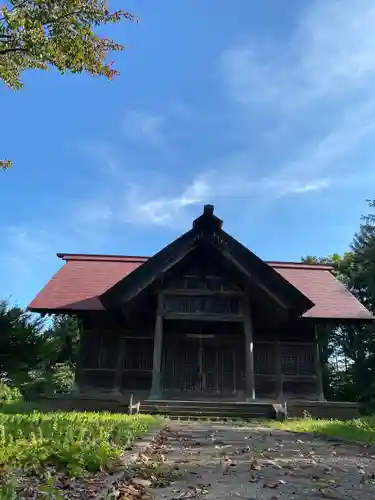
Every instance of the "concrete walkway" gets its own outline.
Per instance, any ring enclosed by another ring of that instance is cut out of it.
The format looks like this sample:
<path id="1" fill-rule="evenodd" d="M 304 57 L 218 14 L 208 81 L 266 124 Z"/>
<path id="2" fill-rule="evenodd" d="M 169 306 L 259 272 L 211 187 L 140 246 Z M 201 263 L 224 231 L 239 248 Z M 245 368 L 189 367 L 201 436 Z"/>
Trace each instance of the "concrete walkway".
<path id="1" fill-rule="evenodd" d="M 251 500 L 335 499 L 346 500 L 375 500 L 375 455 L 371 455 L 364 447 L 330 442 L 317 438 L 303 437 L 282 431 L 276 431 L 256 426 L 238 427 L 228 424 L 179 423 L 174 421 L 170 426 L 171 431 L 166 444 L 165 458 L 170 466 L 181 471 L 181 479 L 166 488 L 151 490 L 156 500 L 162 500 L 203 498 L 207 500 L 221 500 L 233 498 Z"/>

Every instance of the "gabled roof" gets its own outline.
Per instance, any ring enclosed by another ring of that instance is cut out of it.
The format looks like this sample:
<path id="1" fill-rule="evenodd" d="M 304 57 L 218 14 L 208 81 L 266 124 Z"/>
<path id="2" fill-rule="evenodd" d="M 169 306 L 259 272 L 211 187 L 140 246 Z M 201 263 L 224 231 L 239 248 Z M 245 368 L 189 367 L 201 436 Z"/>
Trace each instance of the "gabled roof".
<path id="1" fill-rule="evenodd" d="M 214 215 L 214 207 L 206 204 L 202 215 L 193 221 L 193 228 L 168 245 L 129 275 L 124 278 L 101 296 L 101 300 L 105 307 L 119 307 L 138 295 L 151 285 L 155 281 L 164 277 L 165 273 L 195 250 L 209 250 L 210 256 L 214 252 L 219 253 L 245 276 L 248 281 L 263 289 L 269 297 L 289 315 L 299 316 L 315 305 L 304 294 L 248 249 L 222 230 L 222 220 Z"/>
<path id="2" fill-rule="evenodd" d="M 70 312 L 86 310 L 103 311 L 104 308 L 100 300 L 100 296 L 146 261 L 148 257 L 138 257 L 103 255 L 57 254 L 66 262 L 29 305 L 29 309 L 36 312 Z M 314 264 L 308 265 L 299 263 L 273 262 L 267 263 L 287 280 L 306 295 L 315 305 L 302 316 L 306 317 L 337 320 L 353 319 L 372 320 L 374 316 L 332 275 L 330 266 Z"/>
<path id="3" fill-rule="evenodd" d="M 29 305 L 30 310 L 38 312 L 69 312 L 90 310 L 95 311 L 104 311 L 103 297 L 110 296 L 119 286 L 125 294 L 137 287 L 147 286 L 155 275 L 155 269 L 163 269 L 175 263 L 176 259 L 190 251 L 194 246 L 197 232 L 190 231 L 151 258 L 109 255 L 57 254 L 60 258 L 66 261 L 63 266 Z M 240 247 L 236 247 L 229 239 L 235 254 L 233 257 L 244 261 L 249 258 L 258 263 L 257 258 L 262 264 L 258 270 L 264 279 L 263 273 L 267 273 L 267 280 L 276 290 L 279 282 L 282 289 L 286 283 L 289 292 L 295 290 L 311 304 L 310 309 L 306 308 L 303 317 L 339 320 L 374 320 L 372 314 L 333 276 L 331 267 L 326 265 L 310 265 L 302 263 L 274 262 L 265 263 L 237 242 Z M 221 220 L 216 218 L 221 232 L 221 237 L 228 240 L 229 236 L 221 230 Z"/>

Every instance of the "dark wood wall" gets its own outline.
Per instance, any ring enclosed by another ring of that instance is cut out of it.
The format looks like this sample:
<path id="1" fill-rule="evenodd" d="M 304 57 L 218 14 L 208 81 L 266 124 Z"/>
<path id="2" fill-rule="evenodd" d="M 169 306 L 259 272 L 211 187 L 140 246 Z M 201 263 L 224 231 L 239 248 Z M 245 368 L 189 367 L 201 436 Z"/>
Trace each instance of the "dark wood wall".
<path id="1" fill-rule="evenodd" d="M 192 321 L 164 320 L 162 367 L 162 388 L 166 391 L 178 391 L 182 394 L 196 392 L 240 397 L 245 385 L 244 337 L 241 324 L 221 322 L 217 323 Z M 77 370 L 77 382 L 81 389 L 110 390 L 117 389 L 123 391 L 150 390 L 152 378 L 153 350 L 153 324 L 139 324 L 133 328 L 109 317 L 91 318 L 82 321 L 80 360 Z M 317 380 L 316 345 L 313 334 L 314 324 L 303 320 L 298 326 L 290 325 L 283 330 L 270 332 L 266 335 L 255 331 L 254 346 L 254 364 L 256 397 L 276 399 L 282 393 L 284 397 L 302 397 L 310 399 L 317 399 Z M 205 380 L 200 380 L 198 354 L 202 342 L 203 369 Z"/>
<path id="2" fill-rule="evenodd" d="M 123 317 L 109 313 L 101 315 L 86 315 L 81 318 L 81 341 L 79 359 L 76 376 L 77 384 L 81 390 L 95 389 L 100 390 L 126 390 L 137 389 L 149 390 L 152 376 L 153 350 L 154 322 L 145 311 L 144 315 L 140 315 L 131 321 L 126 321 Z"/>

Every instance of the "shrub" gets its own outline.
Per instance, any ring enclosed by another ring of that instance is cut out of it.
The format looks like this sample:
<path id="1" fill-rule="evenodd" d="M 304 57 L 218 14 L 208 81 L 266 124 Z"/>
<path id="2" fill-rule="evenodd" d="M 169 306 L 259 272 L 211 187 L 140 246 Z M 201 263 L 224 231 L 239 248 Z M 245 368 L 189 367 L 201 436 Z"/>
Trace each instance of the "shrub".
<path id="1" fill-rule="evenodd" d="M 51 388 L 53 393 L 68 393 L 72 392 L 75 378 L 73 368 L 67 363 L 59 363 L 54 366 L 53 371 L 51 379 Z"/>
<path id="2" fill-rule="evenodd" d="M 22 401 L 23 398 L 21 393 L 19 389 L 15 387 L 12 387 L 4 383 L 0 383 L 0 408 L 4 405 L 9 403 L 18 402 Z"/>

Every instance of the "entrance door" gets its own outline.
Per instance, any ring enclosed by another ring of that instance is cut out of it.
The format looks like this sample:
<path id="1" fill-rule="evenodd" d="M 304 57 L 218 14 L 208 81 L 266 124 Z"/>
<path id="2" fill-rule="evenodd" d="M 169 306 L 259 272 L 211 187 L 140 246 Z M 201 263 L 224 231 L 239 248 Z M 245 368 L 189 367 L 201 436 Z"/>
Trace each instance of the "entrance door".
<path id="1" fill-rule="evenodd" d="M 193 390 L 201 393 L 210 392 L 218 393 L 219 391 L 217 361 L 218 348 L 215 336 L 213 335 L 187 334 L 188 343 L 191 345 L 191 350 L 194 358 L 191 365 L 191 369 L 193 382 Z"/>
<path id="2" fill-rule="evenodd" d="M 170 338 L 164 343 L 163 358 L 163 388 L 167 390 L 183 392 L 202 396 L 207 395 L 232 397 L 238 390 L 239 369 L 238 356 L 242 354 L 238 350 L 236 342 L 225 342 L 221 336 L 204 334 L 184 334 L 178 338 Z"/>

